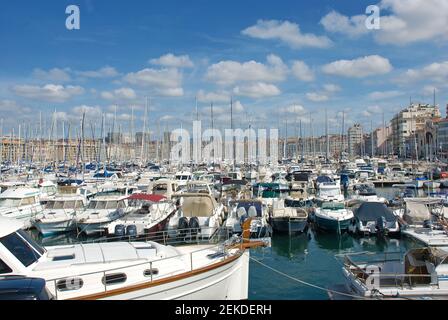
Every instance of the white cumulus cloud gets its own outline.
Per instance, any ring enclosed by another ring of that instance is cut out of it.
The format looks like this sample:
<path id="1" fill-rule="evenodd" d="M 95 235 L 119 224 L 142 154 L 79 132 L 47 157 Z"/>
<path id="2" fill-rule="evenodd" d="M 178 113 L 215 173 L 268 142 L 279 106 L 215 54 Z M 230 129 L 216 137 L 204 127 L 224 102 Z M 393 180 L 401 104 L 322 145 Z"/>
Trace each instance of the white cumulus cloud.
<path id="1" fill-rule="evenodd" d="M 125 81 L 133 85 L 136 85 L 141 87 L 152 88 L 158 94 L 165 96 L 182 96 L 184 92 L 182 86 L 183 77 L 181 72 L 177 69 L 173 68 L 155 69 L 148 68 L 132 73 L 128 73 L 124 78 Z"/>
<path id="2" fill-rule="evenodd" d="M 235 61 L 223 61 L 209 66 L 205 76 L 208 81 L 214 82 L 220 85 L 232 85 L 238 82 L 252 82 L 256 81 L 267 82 L 279 82 L 285 80 L 288 72 L 288 68 L 278 56 L 270 54 L 267 58 L 267 64 L 260 63 L 252 60 L 247 62 L 242 63 Z"/>
<path id="3" fill-rule="evenodd" d="M 75 96 L 80 95 L 84 93 L 84 89 L 79 86 L 66 86 L 60 85 L 48 84 L 44 86 L 24 85 L 17 85 L 12 88 L 13 92 L 17 95 L 25 98 L 51 102 L 65 102 L 69 100 Z"/>
<path id="4" fill-rule="evenodd" d="M 333 11 L 322 18 L 320 22 L 328 32 L 345 34 L 349 36 L 355 38 L 367 34 L 370 30 L 366 28 L 365 23 L 367 16 L 365 15 L 360 15 L 349 17 L 343 15 L 335 11 Z"/>
<path id="5" fill-rule="evenodd" d="M 329 97 L 325 94 L 320 93 L 316 92 L 310 92 L 312 93 L 307 93 L 306 96 L 307 99 L 313 102 L 324 102 L 329 100 Z"/>
<path id="6" fill-rule="evenodd" d="M 118 101 L 125 100 L 133 100 L 137 98 L 137 94 L 136 93 L 133 89 L 129 88 L 122 88 L 112 91 L 104 91 L 100 94 L 103 99 L 110 100 L 114 100 Z"/>
<path id="7" fill-rule="evenodd" d="M 248 97 L 253 98 L 260 98 L 276 96 L 282 93 L 275 85 L 261 82 L 256 82 L 258 83 L 244 85 L 235 87 L 233 91 L 235 95 Z"/>
<path id="8" fill-rule="evenodd" d="M 61 83 L 62 82 L 69 82 L 71 79 L 70 73 L 70 69 L 68 68 L 62 69 L 58 68 L 54 68 L 49 70 L 43 70 L 38 68 L 33 70 L 33 77 L 42 80 Z"/>
<path id="9" fill-rule="evenodd" d="M 371 33 L 377 43 L 384 44 L 401 46 L 419 42 L 444 40 L 448 39 L 448 1 L 444 0 L 382 0 L 379 4 L 381 9 L 380 24 L 380 30 L 368 30 L 365 26 L 366 15 L 358 15 L 350 17 L 334 11 L 331 12 L 321 19 L 321 23 L 328 32 L 332 32 L 344 34 L 350 37 L 357 37 Z"/>
<path id="10" fill-rule="evenodd" d="M 87 78 L 101 79 L 102 78 L 112 78 L 118 76 L 119 74 L 115 68 L 108 66 L 96 70 L 86 71 L 76 71 L 75 73 L 79 76 Z"/>
<path id="11" fill-rule="evenodd" d="M 295 49 L 306 47 L 327 48 L 332 44 L 331 40 L 325 36 L 318 36 L 310 33 L 304 34 L 301 30 L 299 25 L 289 21 L 267 20 L 258 20 L 256 24 L 242 31 L 242 34 L 253 38 L 267 40 L 278 40 Z"/>
<path id="12" fill-rule="evenodd" d="M 194 65 L 189 56 L 188 55 L 176 56 L 171 53 L 167 53 L 169 54 L 164 55 L 159 58 L 155 59 L 151 59 L 149 62 L 154 65 L 165 66 L 163 67 L 183 68 L 190 68 L 194 66 Z"/>
<path id="13" fill-rule="evenodd" d="M 353 78 L 362 78 L 377 75 L 383 75 L 388 73 L 392 71 L 393 67 L 388 59 L 378 55 L 371 55 L 352 60 L 343 60 L 335 61 L 324 66 L 322 69 L 324 73 L 331 75 Z"/>
<path id="14" fill-rule="evenodd" d="M 225 91 L 213 92 L 206 92 L 203 90 L 199 90 L 197 94 L 197 98 L 199 102 L 229 102 L 231 97 L 229 93 Z"/>
<path id="15" fill-rule="evenodd" d="M 303 61 L 294 61 L 292 67 L 292 72 L 295 77 L 301 81 L 310 82 L 315 80 L 315 75 L 314 73 L 308 65 Z"/>

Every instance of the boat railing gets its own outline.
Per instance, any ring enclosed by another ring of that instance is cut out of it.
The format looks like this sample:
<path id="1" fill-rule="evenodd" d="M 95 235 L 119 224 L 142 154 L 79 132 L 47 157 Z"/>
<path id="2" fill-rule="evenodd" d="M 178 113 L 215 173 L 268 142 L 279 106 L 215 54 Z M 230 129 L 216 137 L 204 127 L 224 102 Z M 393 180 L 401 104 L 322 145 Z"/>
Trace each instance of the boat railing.
<path id="1" fill-rule="evenodd" d="M 143 284 L 150 284 L 173 276 L 177 276 L 207 267 L 208 265 L 203 263 L 195 265 L 195 258 L 206 250 L 212 252 L 206 256 L 215 264 L 225 261 L 241 253 L 245 248 L 240 238 L 234 238 L 224 243 L 202 247 L 197 250 L 148 261 L 136 263 L 131 265 L 90 272 L 85 272 L 69 276 L 53 278 L 46 280 L 47 287 L 55 296 L 56 300 L 63 298 L 67 299 L 99 294 L 128 286 Z M 159 270 L 167 269 L 167 267 L 173 267 L 171 271 L 159 274 Z M 108 284 L 107 276 L 112 277 L 112 283 Z M 231 248 L 236 251 L 230 252 Z M 156 245 L 153 249 L 157 250 Z M 79 291 L 83 289 L 83 293 Z"/>
<path id="2" fill-rule="evenodd" d="M 192 228 L 169 230 L 147 233 L 140 235 L 108 236 L 97 239 L 93 239 L 75 242 L 79 244 L 90 244 L 122 241 L 133 242 L 140 242 L 153 241 L 165 245 L 188 244 L 212 244 L 224 241 L 229 240 L 231 234 L 228 228 L 223 227 L 217 228 L 211 228 L 213 227 L 205 228 L 204 227 L 199 229 Z M 211 235 L 209 236 L 203 236 L 205 235 Z"/>
<path id="3" fill-rule="evenodd" d="M 368 282 L 374 280 L 375 278 L 379 279 L 379 285 L 384 288 L 414 288 L 420 285 L 439 285 L 437 279 L 436 281 L 433 274 L 410 274 L 395 272 L 397 273 L 383 272 L 375 263 L 383 262 L 378 260 L 370 260 L 367 262 L 359 262 L 355 263 L 349 256 L 345 256 L 344 261 L 344 268 L 354 277 L 368 287 Z M 370 267 L 378 267 L 378 272 L 374 272 L 370 273 L 366 271 L 366 269 L 359 266 L 361 264 Z M 401 259 L 388 259 L 387 262 L 401 261 Z"/>

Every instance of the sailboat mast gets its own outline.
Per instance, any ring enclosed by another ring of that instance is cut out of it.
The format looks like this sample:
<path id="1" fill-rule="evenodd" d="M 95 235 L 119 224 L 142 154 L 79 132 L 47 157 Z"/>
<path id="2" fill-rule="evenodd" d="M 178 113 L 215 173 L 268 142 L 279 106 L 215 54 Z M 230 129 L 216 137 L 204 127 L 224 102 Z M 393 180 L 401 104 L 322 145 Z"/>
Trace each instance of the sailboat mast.
<path id="1" fill-rule="evenodd" d="M 141 146 L 141 161 L 144 162 L 145 162 L 144 155 L 145 139 L 146 133 L 146 123 L 148 108 L 150 102 L 149 99 L 151 98 L 147 97 L 146 98 L 145 110 L 144 115 L 143 128 Z"/>
<path id="2" fill-rule="evenodd" d="M 214 143 L 214 120 L 213 105 L 213 101 L 211 104 L 211 122 L 212 136 L 212 140 Z M 213 148 L 213 165 L 214 167 L 215 159 L 215 151 Z"/>
<path id="3" fill-rule="evenodd" d="M 63 153 L 62 157 L 64 165 L 64 170 L 65 168 L 65 162 L 66 156 L 65 151 L 66 153 L 65 146 L 65 121 L 62 121 L 62 155 Z"/>
<path id="4" fill-rule="evenodd" d="M 329 160 L 330 147 L 329 142 L 329 135 L 328 118 L 327 109 L 325 109 L 325 119 L 326 123 L 325 127 L 326 141 L 326 161 L 328 164 Z"/>
<path id="5" fill-rule="evenodd" d="M 300 138 L 299 142 L 300 140 L 301 156 L 301 163 L 303 163 L 304 157 L 304 147 L 303 140 L 302 123 L 302 119 L 299 120 L 300 132 Z"/>
<path id="6" fill-rule="evenodd" d="M 235 137 L 233 133 L 234 131 L 233 112 L 233 97 L 231 97 L 230 106 L 230 113 L 232 137 L 232 146 L 231 144 L 232 150 L 232 170 L 235 171 L 236 165 L 236 157 L 235 152 L 236 154 L 235 141 Z"/>
<path id="7" fill-rule="evenodd" d="M 374 152 L 374 136 L 373 125 L 373 121 L 371 121 L 371 156 L 373 159 L 375 155 Z"/>
<path id="8" fill-rule="evenodd" d="M 0 150 L 0 179 L 2 179 L 2 172 L 3 158 L 3 120 L 4 122 L 3 118 L 1 118 L 0 123 L 0 137 L 1 141 Z"/>

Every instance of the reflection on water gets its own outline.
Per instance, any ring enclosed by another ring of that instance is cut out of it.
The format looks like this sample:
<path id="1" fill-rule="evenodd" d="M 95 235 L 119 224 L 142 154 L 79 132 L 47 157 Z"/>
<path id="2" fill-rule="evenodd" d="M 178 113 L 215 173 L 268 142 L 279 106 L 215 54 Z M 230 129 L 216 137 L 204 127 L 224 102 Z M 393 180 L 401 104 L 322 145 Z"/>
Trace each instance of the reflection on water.
<path id="1" fill-rule="evenodd" d="M 292 261 L 298 257 L 303 257 L 307 253 L 309 238 L 310 240 L 310 235 L 307 233 L 293 236 L 282 235 L 273 237 L 272 242 L 272 250 L 276 255 L 288 258 Z"/>
<path id="2" fill-rule="evenodd" d="M 311 227 L 306 234 L 291 236 L 274 236 L 271 248 L 251 250 L 251 257 L 261 261 L 266 264 L 295 278 L 326 288 L 332 287 L 345 283 L 342 274 L 342 265 L 336 256 L 340 254 L 367 252 L 379 253 L 388 252 L 405 252 L 420 245 L 406 239 L 393 239 L 372 237 L 368 238 L 353 237 L 348 234 L 339 235 L 314 231 Z M 250 267 L 249 299 L 268 300 L 266 299 L 283 300 L 328 300 L 328 292 L 305 286 L 271 271 L 251 260 Z M 71 244 L 87 240 L 86 238 L 77 237 L 76 233 L 54 236 L 56 237 L 43 238 L 33 230 L 32 234 L 34 238 L 45 246 Z M 377 188 L 378 195 L 391 199 L 395 197 L 397 189 L 391 188 Z"/>
<path id="3" fill-rule="evenodd" d="M 347 249 L 353 248 L 354 244 L 354 240 L 349 234 L 345 233 L 339 235 L 332 233 L 328 233 L 317 230 L 312 232 L 313 238 L 315 242 L 320 249 L 333 251 L 338 252 L 343 251 Z"/>
<path id="4" fill-rule="evenodd" d="M 415 242 L 403 239 L 376 238 L 378 237 L 365 238 L 353 237 L 349 234 L 339 235 L 310 231 L 308 235 L 304 235 L 300 237 L 273 237 L 271 249 L 257 250 L 252 252 L 252 257 L 261 261 L 269 266 L 296 278 L 324 288 L 333 288 L 344 284 L 340 255 L 364 252 L 379 253 L 399 252 L 400 257 L 409 250 L 419 246 Z M 255 262 L 251 262 L 249 298 L 263 300 L 275 299 L 282 300 L 329 300 L 328 295 L 326 291 L 306 286 L 277 274 Z"/>

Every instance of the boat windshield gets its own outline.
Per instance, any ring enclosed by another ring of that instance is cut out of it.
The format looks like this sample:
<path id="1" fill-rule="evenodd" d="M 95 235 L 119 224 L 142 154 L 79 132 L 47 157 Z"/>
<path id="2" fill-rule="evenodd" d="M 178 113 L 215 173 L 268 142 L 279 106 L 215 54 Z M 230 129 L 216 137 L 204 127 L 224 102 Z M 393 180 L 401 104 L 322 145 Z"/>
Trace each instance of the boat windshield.
<path id="1" fill-rule="evenodd" d="M 342 203 L 330 202 L 326 202 L 322 204 L 322 209 L 331 210 L 340 210 L 345 208 L 344 204 Z"/>
<path id="2" fill-rule="evenodd" d="M 200 185 L 195 184 L 187 186 L 187 192 L 192 193 L 208 193 L 209 191 L 207 185 Z"/>
<path id="3" fill-rule="evenodd" d="M 360 189 L 359 192 L 360 195 L 369 196 L 373 196 L 377 195 L 376 190 L 374 188 L 370 187 L 367 187 Z"/>
<path id="4" fill-rule="evenodd" d="M 0 207 L 5 208 L 11 208 L 20 206 L 21 199 L 13 198 L 2 198 L 4 199 L 0 199 Z"/>
<path id="5" fill-rule="evenodd" d="M 45 208 L 48 209 L 54 209 L 52 210 L 61 209 L 73 209 L 82 208 L 83 204 L 82 205 L 82 201 L 78 200 L 66 200 L 62 201 L 50 201 L 47 203 Z"/>
<path id="6" fill-rule="evenodd" d="M 26 267 L 27 267 L 36 262 L 43 254 L 46 251 L 41 247 L 33 240 L 22 230 L 18 230 L 18 231 L 10 234 L 0 239 L 0 243 L 8 250 Z"/>
<path id="7" fill-rule="evenodd" d="M 323 196 L 337 196 L 341 195 L 341 192 L 339 188 L 329 188 L 327 189 L 321 189 L 319 192 L 320 195 Z"/>

